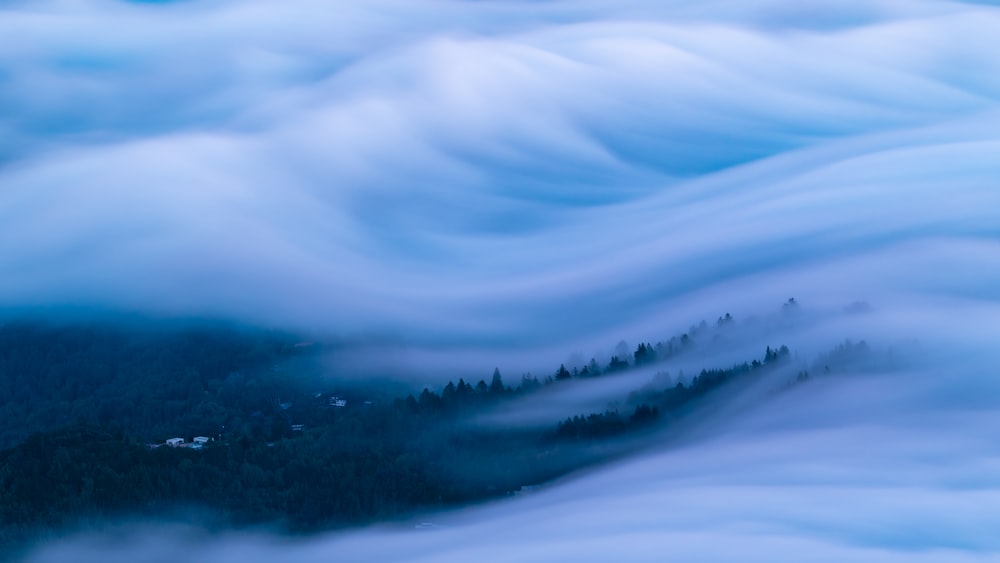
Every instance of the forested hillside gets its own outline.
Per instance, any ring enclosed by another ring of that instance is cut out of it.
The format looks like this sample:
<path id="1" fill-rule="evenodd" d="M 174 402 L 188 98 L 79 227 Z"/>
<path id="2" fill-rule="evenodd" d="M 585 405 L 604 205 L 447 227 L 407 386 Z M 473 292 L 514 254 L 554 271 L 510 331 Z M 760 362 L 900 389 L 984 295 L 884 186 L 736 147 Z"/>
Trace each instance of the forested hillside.
<path id="1" fill-rule="evenodd" d="M 767 348 L 760 357 L 725 369 L 707 369 L 687 380 L 656 377 L 604 411 L 580 413 L 546 427 L 469 423 L 477 416 L 537 394 L 654 365 L 694 346 L 698 335 L 684 334 L 656 344 L 642 343 L 628 356 L 615 356 L 603 367 L 593 360 L 581 368 L 558 367 L 542 379 L 525 373 L 509 384 L 498 370 L 474 383 L 463 380 L 388 400 L 383 389 L 339 388 L 336 381 L 317 376 L 317 345 L 306 345 L 287 334 L 204 328 L 136 333 L 109 326 L 51 326 L 21 323 L 0 326 L 5 450 L 0 451 L 0 521 L 4 542 L 9 545 L 78 524 L 142 517 L 152 518 L 197 508 L 207 510 L 216 526 L 237 526 L 268 523 L 301 532 L 402 517 L 418 510 L 458 505 L 508 495 L 583 467 L 658 443 L 664 430 L 698 406 L 700 399 L 725 386 L 752 382 L 762 375 L 793 368 L 787 347 Z M 789 384 L 809 377 L 800 371 L 787 377 Z M 175 447 L 164 444 L 170 437 L 184 440 Z"/>

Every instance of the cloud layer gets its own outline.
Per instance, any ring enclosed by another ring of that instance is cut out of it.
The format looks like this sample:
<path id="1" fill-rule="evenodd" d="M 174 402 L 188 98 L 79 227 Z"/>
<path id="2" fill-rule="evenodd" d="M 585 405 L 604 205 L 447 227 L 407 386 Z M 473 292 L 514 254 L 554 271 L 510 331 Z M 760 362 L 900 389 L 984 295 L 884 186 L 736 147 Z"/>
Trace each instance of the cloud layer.
<path id="1" fill-rule="evenodd" d="M 884 345 L 921 341 L 920 361 L 902 372 L 812 387 L 692 436 L 686 446 L 628 463 L 508 504 L 437 518 L 445 527 L 421 534 L 377 530 L 286 545 L 261 537 L 231 537 L 200 544 L 162 530 L 113 546 L 74 541 L 36 552 L 30 561 L 271 560 L 307 561 L 333 553 L 369 560 L 607 560 L 627 551 L 629 560 L 730 560 L 752 553 L 771 561 L 982 561 L 998 557 L 996 374 L 1000 295 L 1000 13 L 994 3 L 899 0 L 813 2 L 767 1 L 471 2 L 436 0 L 120 2 L 115 0 L 0 2 L 0 307 L 10 312 L 64 306 L 218 317 L 354 336 L 372 336 L 481 357 L 487 348 L 590 353 L 597 344 L 670 336 L 695 320 L 731 312 L 740 320 L 796 296 L 818 321 L 780 334 L 791 347 L 811 354 L 847 336 Z M 874 305 L 870 315 L 832 314 L 858 299 Z"/>
<path id="2" fill-rule="evenodd" d="M 994 9 L 935 2 L 836 3 L 808 16 L 783 2 L 583 4 L 458 2 L 331 4 L 300 1 L 277 7 L 261 2 L 189 2 L 139 5 L 110 2 L 12 4 L 1 16 L 4 139 L 0 214 L 6 235 L 0 243 L 0 303 L 8 307 L 68 304 L 179 314 L 203 314 L 357 334 L 390 334 L 425 342 L 505 342 L 570 341 L 664 315 L 685 303 L 699 315 L 742 306 L 744 289 L 778 303 L 790 294 L 851 300 L 937 287 L 964 291 L 969 278 L 937 267 L 959 254 L 972 255 L 986 280 L 997 280 L 997 225 L 996 161 L 1000 57 L 991 36 L 1000 19 Z M 996 298 L 985 280 L 974 297 Z M 670 322 L 687 323 L 690 311 L 679 311 Z"/>

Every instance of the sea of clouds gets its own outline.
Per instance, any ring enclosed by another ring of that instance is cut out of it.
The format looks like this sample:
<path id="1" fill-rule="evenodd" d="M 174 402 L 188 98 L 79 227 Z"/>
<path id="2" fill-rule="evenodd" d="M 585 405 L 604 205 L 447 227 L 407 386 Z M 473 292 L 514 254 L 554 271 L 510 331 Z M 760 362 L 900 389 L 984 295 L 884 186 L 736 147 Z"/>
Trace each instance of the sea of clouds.
<path id="1" fill-rule="evenodd" d="M 70 308 L 218 318 L 410 345 L 422 361 L 482 363 L 483 374 L 514 352 L 560 360 L 619 340 L 657 340 L 729 311 L 739 319 L 772 310 L 792 295 L 821 322 L 781 334 L 791 348 L 815 354 L 845 338 L 864 338 L 881 347 L 920 342 L 908 369 L 817 384 L 690 437 L 690 443 L 497 506 L 441 517 L 442 528 L 409 533 L 379 530 L 294 543 L 244 536 L 194 542 L 160 529 L 115 545 L 73 539 L 33 554 L 31 561 L 86 560 L 311 560 L 343 553 L 371 560 L 605 560 L 974 561 L 1000 558 L 1000 442 L 996 441 L 1000 318 L 1000 11 L 995 2 L 767 0 L 668 1 L 198 0 L 164 2 L 0 1 L 0 306 L 6 314 L 52 313 Z M 866 315 L 836 314 L 859 300 L 871 305 Z"/>

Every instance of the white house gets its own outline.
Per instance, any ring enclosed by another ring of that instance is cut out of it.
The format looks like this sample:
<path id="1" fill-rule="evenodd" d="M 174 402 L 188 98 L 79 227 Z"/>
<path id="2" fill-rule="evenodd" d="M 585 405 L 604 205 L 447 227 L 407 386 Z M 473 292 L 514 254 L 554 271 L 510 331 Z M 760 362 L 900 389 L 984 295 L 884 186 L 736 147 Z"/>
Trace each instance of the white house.
<path id="1" fill-rule="evenodd" d="M 194 443 L 203 445 L 206 444 L 211 441 L 211 438 L 202 436 L 198 436 L 193 438 Z"/>
<path id="2" fill-rule="evenodd" d="M 184 444 L 184 439 L 179 437 L 171 438 L 166 441 L 166 445 L 173 447 L 178 447 Z"/>

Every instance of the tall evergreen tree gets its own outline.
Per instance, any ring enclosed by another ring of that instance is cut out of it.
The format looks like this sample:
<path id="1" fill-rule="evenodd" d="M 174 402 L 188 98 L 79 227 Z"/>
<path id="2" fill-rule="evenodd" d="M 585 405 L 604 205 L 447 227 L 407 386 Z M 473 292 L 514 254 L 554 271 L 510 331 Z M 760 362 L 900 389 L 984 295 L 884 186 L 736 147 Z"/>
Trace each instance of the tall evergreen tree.
<path id="1" fill-rule="evenodd" d="M 555 379 L 558 381 L 567 380 L 571 378 L 571 374 L 566 368 L 564 364 L 561 364 L 555 375 Z"/>
<path id="2" fill-rule="evenodd" d="M 490 393 L 498 395 L 504 393 L 505 389 L 499 369 L 495 368 L 489 388 Z"/>

